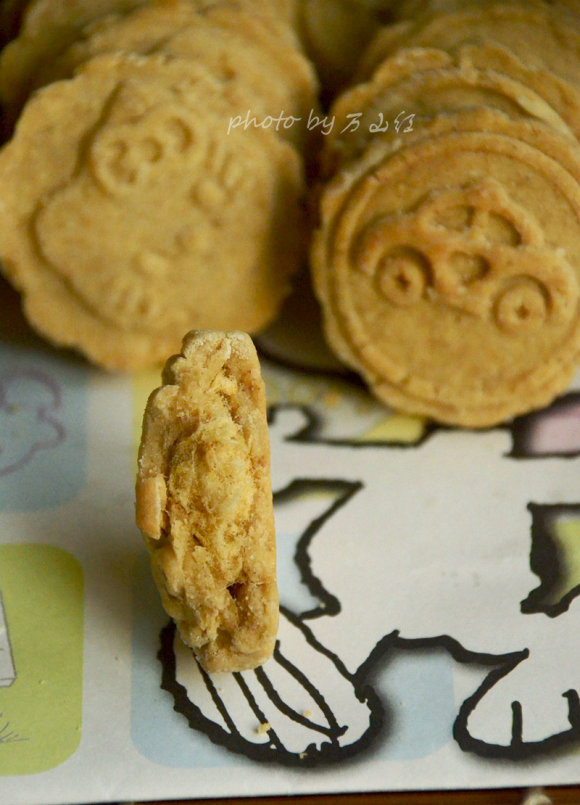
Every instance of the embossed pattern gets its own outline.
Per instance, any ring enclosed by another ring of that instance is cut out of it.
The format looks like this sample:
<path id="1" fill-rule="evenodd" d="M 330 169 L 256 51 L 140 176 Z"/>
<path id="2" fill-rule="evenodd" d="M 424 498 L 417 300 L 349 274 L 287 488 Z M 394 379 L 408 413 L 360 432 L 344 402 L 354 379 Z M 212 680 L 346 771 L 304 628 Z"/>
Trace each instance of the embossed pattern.
<path id="1" fill-rule="evenodd" d="M 509 50 L 493 42 L 459 43 L 450 51 L 428 47 L 410 47 L 398 51 L 378 65 L 372 76 L 343 93 L 334 105 L 335 124 L 325 143 L 323 167 L 327 174 L 335 171 L 339 165 L 359 156 L 369 144 L 379 129 L 382 138 L 391 140 L 401 136 L 401 127 L 396 123 L 402 109 L 413 116 L 413 122 L 433 117 L 439 113 L 486 106 L 495 108 L 514 118 L 542 120 L 561 133 L 573 137 L 580 135 L 580 96 L 575 85 L 548 71 L 531 68 Z M 350 118 L 356 114 L 356 125 Z"/>
<path id="2" fill-rule="evenodd" d="M 549 316 L 566 324 L 574 314 L 578 283 L 574 271 L 562 253 L 545 247 L 541 229 L 524 209 L 512 204 L 499 183 L 485 180 L 475 186 L 459 187 L 431 196 L 405 217 L 397 214 L 377 219 L 363 230 L 355 247 L 354 261 L 357 268 L 375 281 L 380 294 L 394 306 L 406 306 L 433 295 L 444 304 L 483 319 L 488 319 L 509 332 L 518 333 L 531 331 L 542 326 Z M 422 249 L 409 245 L 421 243 Z"/>
<path id="3" fill-rule="evenodd" d="M 107 16 L 92 16 L 89 7 L 72 5 L 53 21 L 46 8 L 48 29 L 35 29 L 33 21 L 42 10 L 41 0 L 36 0 L 11 51 L 23 53 L 28 41 L 43 43 L 56 57 L 46 74 L 37 60 L 21 65 L 20 78 L 41 87 L 25 103 L 16 132 L 0 154 L 1 199 L 6 221 L 0 236 L 0 258 L 7 277 L 23 292 L 25 311 L 35 327 L 54 342 L 78 348 L 93 361 L 110 369 L 132 369 L 160 362 L 178 349 L 184 333 L 192 329 L 235 329 L 258 332 L 271 321 L 290 287 L 290 279 L 306 258 L 303 153 L 307 133 L 304 126 L 282 127 L 231 125 L 250 110 L 257 120 L 280 113 L 281 105 L 296 122 L 316 104 L 317 81 L 288 20 L 266 3 L 259 12 L 251 0 L 219 2 L 132 3 Z M 0 90 L 11 60 L 10 52 L 0 64 Z"/>
<path id="4" fill-rule="evenodd" d="M 334 124 L 323 144 L 319 223 L 312 246 L 312 272 L 329 343 L 342 360 L 361 374 L 373 392 L 388 405 L 452 424 L 483 428 L 547 403 L 566 388 L 580 360 L 580 252 L 580 124 L 580 25 L 564 11 L 539 2 L 525 11 L 520 3 L 455 4 L 435 0 L 418 13 L 379 30 L 362 58 L 355 83 L 337 98 L 329 114 Z"/>

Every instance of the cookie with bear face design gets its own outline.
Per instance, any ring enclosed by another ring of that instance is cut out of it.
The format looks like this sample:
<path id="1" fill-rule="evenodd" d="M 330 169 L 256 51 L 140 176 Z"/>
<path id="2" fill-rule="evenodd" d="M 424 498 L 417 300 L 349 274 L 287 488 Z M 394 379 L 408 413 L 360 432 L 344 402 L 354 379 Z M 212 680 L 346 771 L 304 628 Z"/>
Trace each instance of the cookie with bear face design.
<path id="1" fill-rule="evenodd" d="M 77 347 L 95 362 L 112 369 L 130 369 L 153 364 L 177 349 L 183 334 L 192 328 L 259 330 L 273 317 L 303 256 L 304 223 L 301 199 L 304 190 L 301 162 L 295 150 L 269 130 L 228 129 L 230 117 L 246 108 L 235 84 L 222 84 L 201 67 L 176 59 L 111 55 L 89 61 L 75 79 L 56 83 L 39 91 L 28 103 L 14 137 L 0 153 L 0 179 L 4 204 L 0 256 L 6 276 L 23 292 L 25 312 L 33 325 L 57 344 Z"/>
<path id="2" fill-rule="evenodd" d="M 150 553 L 153 571 L 165 609 L 175 621 L 184 642 L 191 647 L 207 671 L 241 671 L 264 663 L 272 655 L 278 624 L 278 603 L 273 505 L 270 477 L 269 440 L 264 386 L 256 351 L 248 334 L 236 332 L 190 332 L 184 339 L 182 353 L 169 361 L 162 376 L 164 384 L 151 395 L 145 411 L 136 488 L 137 520 Z"/>
<path id="3" fill-rule="evenodd" d="M 341 358 L 364 377 L 377 396 L 395 407 L 456 425 L 483 427 L 547 403 L 567 387 L 580 359 L 580 149 L 576 143 L 539 122 L 511 120 L 499 112 L 486 109 L 446 115 L 425 123 L 398 144 L 375 141 L 358 162 L 350 162 L 322 191 L 321 224 L 315 236 L 312 257 L 315 285 L 323 308 L 328 339 Z"/>

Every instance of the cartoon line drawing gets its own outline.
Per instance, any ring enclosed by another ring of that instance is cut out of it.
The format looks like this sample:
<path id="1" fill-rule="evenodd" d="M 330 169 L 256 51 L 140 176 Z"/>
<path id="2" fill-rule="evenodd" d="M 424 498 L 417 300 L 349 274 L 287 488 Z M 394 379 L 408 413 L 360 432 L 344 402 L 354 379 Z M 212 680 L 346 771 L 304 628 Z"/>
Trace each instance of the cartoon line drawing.
<path id="1" fill-rule="evenodd" d="M 16 673 L 10 641 L 7 621 L 1 593 L 0 594 L 0 688 L 12 685 L 16 678 Z"/>
<path id="2" fill-rule="evenodd" d="M 439 647 L 449 652 L 456 661 L 490 667 L 483 681 L 459 707 L 452 734 L 460 748 L 488 758 L 525 759 L 580 739 L 580 672 L 569 642 L 578 635 L 580 624 L 580 580 L 564 579 L 554 527 L 562 520 L 580 518 L 580 446 L 555 451 L 534 449 L 554 418 L 580 416 L 580 394 L 572 393 L 546 411 L 521 417 L 511 425 L 480 431 L 460 431 L 432 426 L 417 445 L 352 442 L 321 438 L 320 424 L 308 407 L 278 406 L 271 411 L 272 472 L 277 524 L 280 534 L 302 510 L 301 534 L 294 555 L 304 584 L 317 605 L 299 614 L 282 607 L 279 640 L 274 658 L 257 671 L 209 676 L 202 671 L 168 626 L 164 629 L 159 657 L 163 666 L 162 686 L 174 695 L 174 708 L 215 742 L 260 761 L 313 765 L 367 752 L 380 731 L 388 728 L 387 710 L 367 679 L 396 647 Z M 314 495 L 299 509 L 291 502 L 316 489 L 334 491 L 332 502 Z"/>
<path id="3" fill-rule="evenodd" d="M 13 656 L 5 610 L 1 593 L 0 594 L 0 688 L 4 688 L 9 687 L 13 684 L 17 677 Z M 19 735 L 11 726 L 11 721 L 4 719 L 4 714 L 0 711 L 0 744 L 14 743 L 29 740 Z"/>
<path id="4" fill-rule="evenodd" d="M 36 370 L 15 370 L 2 372 L 0 376 L 0 476 L 18 471 L 29 462 L 38 450 L 55 447 L 64 440 L 66 434 L 64 426 L 55 418 L 55 414 L 62 406 L 62 395 L 59 385 L 46 373 Z"/>

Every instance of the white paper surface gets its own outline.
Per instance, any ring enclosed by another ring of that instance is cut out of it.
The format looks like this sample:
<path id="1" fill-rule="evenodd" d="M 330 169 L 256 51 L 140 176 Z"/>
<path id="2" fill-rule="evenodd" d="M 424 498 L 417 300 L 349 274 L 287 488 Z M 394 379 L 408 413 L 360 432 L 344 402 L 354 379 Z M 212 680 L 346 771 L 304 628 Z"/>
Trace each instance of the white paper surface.
<path id="1" fill-rule="evenodd" d="M 354 382 L 329 374 L 290 370 L 265 360 L 263 366 L 272 413 L 271 432 L 282 618 L 276 655 L 261 671 L 206 677 L 179 643 L 160 606 L 134 516 L 133 492 L 136 446 L 146 396 L 158 382 L 157 371 L 131 378 L 111 377 L 38 343 L 13 340 L 0 344 L 0 591 L 3 603 L 0 638 L 2 684 L 0 688 L 0 801 L 18 805 L 347 791 L 580 784 L 580 395 L 573 390 L 547 412 L 522 418 L 511 426 L 476 433 L 426 427 L 423 421 L 389 413 Z"/>

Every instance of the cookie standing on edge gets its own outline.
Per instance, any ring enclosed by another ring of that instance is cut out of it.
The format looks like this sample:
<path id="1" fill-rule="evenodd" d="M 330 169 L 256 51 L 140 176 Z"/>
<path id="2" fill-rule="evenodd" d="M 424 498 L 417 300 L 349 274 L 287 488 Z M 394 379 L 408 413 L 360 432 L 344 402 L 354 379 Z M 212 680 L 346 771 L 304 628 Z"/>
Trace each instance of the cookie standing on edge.
<path id="1" fill-rule="evenodd" d="M 153 571 L 165 609 L 175 621 L 184 642 L 192 647 L 202 666 L 210 672 L 246 670 L 262 664 L 272 655 L 278 624 L 278 603 L 273 506 L 270 476 L 269 441 L 264 388 L 257 355 L 250 336 L 241 332 L 192 331 L 184 338 L 182 354 L 169 360 L 163 374 L 164 385 L 151 394 L 145 411 L 136 488 L 137 521 L 150 551 Z"/>

